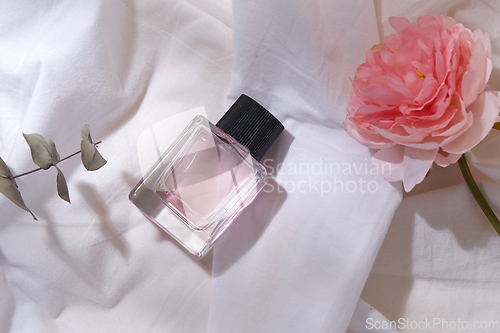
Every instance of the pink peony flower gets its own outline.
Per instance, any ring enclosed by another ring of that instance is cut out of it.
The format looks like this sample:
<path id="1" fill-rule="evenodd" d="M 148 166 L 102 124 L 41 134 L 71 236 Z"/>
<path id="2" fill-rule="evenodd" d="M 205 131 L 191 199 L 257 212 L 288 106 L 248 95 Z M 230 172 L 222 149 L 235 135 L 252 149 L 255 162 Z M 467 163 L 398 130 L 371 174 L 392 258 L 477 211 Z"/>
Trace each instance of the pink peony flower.
<path id="1" fill-rule="evenodd" d="M 424 179 L 433 162 L 441 166 L 446 166 L 457 161 L 461 155 L 479 143 L 492 128 L 499 111 L 499 96 L 493 92 L 482 92 L 492 71 L 491 46 L 488 34 L 478 30 L 472 32 L 449 17 L 439 16 L 423 16 L 418 18 L 416 28 L 406 18 L 392 17 L 388 21 L 397 33 L 384 37 L 385 43 L 366 52 L 366 62 L 356 70 L 356 76 L 353 80 L 347 118 L 344 124 L 345 130 L 363 145 L 377 150 L 370 161 L 388 182 L 403 180 L 405 191 L 409 191 Z M 390 168 L 381 166 L 388 163 Z"/>

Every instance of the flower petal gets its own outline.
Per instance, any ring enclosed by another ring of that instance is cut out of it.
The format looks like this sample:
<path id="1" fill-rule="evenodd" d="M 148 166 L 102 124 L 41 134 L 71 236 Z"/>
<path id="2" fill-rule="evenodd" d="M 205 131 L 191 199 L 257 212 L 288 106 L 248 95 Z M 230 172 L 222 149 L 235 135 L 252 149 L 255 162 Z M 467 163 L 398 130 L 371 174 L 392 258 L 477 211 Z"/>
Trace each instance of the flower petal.
<path id="1" fill-rule="evenodd" d="M 389 17 L 389 23 L 394 29 L 398 35 L 402 35 L 408 33 L 415 33 L 416 29 L 410 22 L 406 17 L 391 17 L 393 16 Z"/>
<path id="2" fill-rule="evenodd" d="M 458 160 L 462 155 L 463 154 L 450 154 L 443 151 L 438 151 L 438 153 L 434 161 L 436 164 L 442 167 L 446 167 L 457 162 Z"/>
<path id="3" fill-rule="evenodd" d="M 372 156 L 371 160 L 371 164 L 376 168 L 378 173 L 387 181 L 392 182 L 402 180 L 404 174 L 403 170 L 404 152 L 404 146 L 397 145 L 390 148 L 382 149 L 378 151 Z"/>
<path id="4" fill-rule="evenodd" d="M 412 190 L 416 184 L 420 183 L 424 179 L 432 164 L 436 156 L 438 149 L 426 150 L 421 149 L 417 149 L 410 147 L 405 147 L 404 153 L 403 170 L 404 168 L 403 182 L 405 191 L 408 192 Z"/>
<path id="5" fill-rule="evenodd" d="M 372 129 L 379 133 L 383 137 L 393 142 L 404 144 L 420 143 L 426 135 L 426 133 L 416 130 L 410 134 L 406 131 L 405 131 L 403 127 L 394 127 L 391 131 L 387 131 L 383 129 L 379 128 L 375 126 L 372 126 Z"/>
<path id="6" fill-rule="evenodd" d="M 343 124 L 346 132 L 363 145 L 367 147 L 377 149 L 388 148 L 394 146 L 395 144 L 381 136 L 377 134 L 372 134 L 360 131 L 358 127 L 353 124 L 347 119 Z"/>
<path id="7" fill-rule="evenodd" d="M 471 127 L 451 142 L 442 147 L 443 150 L 449 153 L 462 154 L 476 146 L 488 133 L 491 129 L 499 113 L 500 101 L 498 96 L 499 92 L 483 92 L 469 107 L 467 110 L 473 114 L 473 121 Z"/>
<path id="8" fill-rule="evenodd" d="M 465 106 L 468 107 L 476 98 L 484 88 L 489 77 L 488 69 L 489 70 L 487 54 L 488 52 L 487 47 L 483 41 L 483 36 L 475 36 L 475 45 L 469 63 L 469 67 L 463 76 L 461 93 Z M 478 30 L 476 30 L 475 35 L 482 33 Z"/>

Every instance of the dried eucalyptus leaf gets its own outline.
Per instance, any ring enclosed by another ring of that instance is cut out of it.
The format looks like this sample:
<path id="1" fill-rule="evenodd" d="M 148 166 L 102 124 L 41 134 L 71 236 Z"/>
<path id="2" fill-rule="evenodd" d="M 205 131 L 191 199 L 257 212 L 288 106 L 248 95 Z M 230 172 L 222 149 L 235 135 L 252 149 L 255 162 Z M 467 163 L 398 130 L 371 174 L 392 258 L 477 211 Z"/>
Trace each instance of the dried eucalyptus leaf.
<path id="1" fill-rule="evenodd" d="M 33 134 L 26 134 L 22 133 L 29 146 L 31 151 L 32 158 L 35 164 L 45 170 L 49 168 L 61 159 L 52 140 L 43 138 L 41 135 L 35 133 Z"/>
<path id="2" fill-rule="evenodd" d="M 34 214 L 27 208 L 17 187 L 17 185 L 14 179 L 10 178 L 12 175 L 9 168 L 0 157 L 0 193 L 1 193 L 18 206 L 23 209 L 30 213 L 35 220 L 37 220 Z"/>
<path id="3" fill-rule="evenodd" d="M 92 143 L 92 140 L 90 134 L 90 127 L 87 123 L 86 125 L 84 125 L 81 131 L 81 136 L 83 141 L 88 141 L 86 142 Z"/>
<path id="4" fill-rule="evenodd" d="M 58 153 L 54 142 L 50 139 L 45 139 L 43 140 L 47 143 L 46 146 L 50 153 L 53 158 L 54 163 L 60 161 L 60 157 L 59 153 Z"/>
<path id="5" fill-rule="evenodd" d="M 94 171 L 99 169 L 107 163 L 107 162 L 100 154 L 92 143 L 82 140 L 81 143 L 81 154 L 82 162 L 86 169 L 90 171 Z"/>
<path id="6" fill-rule="evenodd" d="M 56 166 L 57 172 L 57 180 L 56 178 L 57 185 L 57 191 L 60 198 L 70 203 L 69 192 L 65 178 L 61 170 Z"/>

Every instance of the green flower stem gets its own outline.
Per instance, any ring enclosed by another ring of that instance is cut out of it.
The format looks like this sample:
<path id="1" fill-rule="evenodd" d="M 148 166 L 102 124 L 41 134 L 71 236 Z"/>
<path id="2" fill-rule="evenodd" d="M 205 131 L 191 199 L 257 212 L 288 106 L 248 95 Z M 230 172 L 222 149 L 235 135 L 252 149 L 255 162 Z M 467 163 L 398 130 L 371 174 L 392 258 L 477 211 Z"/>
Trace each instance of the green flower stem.
<path id="1" fill-rule="evenodd" d="M 458 161 L 459 166 L 463 176 L 468 186 L 476 201 L 484 213 L 499 236 L 500 236 L 500 222 L 482 194 L 475 181 L 471 173 L 466 160 L 465 155 L 462 155 Z"/>

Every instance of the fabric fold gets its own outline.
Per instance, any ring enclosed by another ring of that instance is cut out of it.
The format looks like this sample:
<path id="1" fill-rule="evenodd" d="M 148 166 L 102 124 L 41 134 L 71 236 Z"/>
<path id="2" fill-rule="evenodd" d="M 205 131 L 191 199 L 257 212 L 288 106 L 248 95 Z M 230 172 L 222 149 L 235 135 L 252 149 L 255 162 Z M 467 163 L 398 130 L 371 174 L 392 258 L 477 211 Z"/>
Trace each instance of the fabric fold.
<path id="1" fill-rule="evenodd" d="M 287 136 L 277 140 L 275 149 L 263 159 L 275 171 L 272 183 L 238 219 L 214 249 L 213 277 L 208 332 L 305 332 L 345 332 L 353 315 L 359 296 L 394 212 L 402 197 L 401 186 L 384 181 L 370 163 L 369 151 L 351 139 L 343 129 L 350 83 L 348 79 L 362 60 L 365 50 L 378 43 L 374 7 L 355 1 L 350 8 L 358 13 L 355 17 L 343 15 L 340 4 L 321 1 L 306 4 L 299 1 L 248 2 L 238 1 L 233 3 L 233 14 L 235 58 L 227 102 L 228 106 L 240 93 L 248 94 L 276 115 L 285 125 Z"/>

